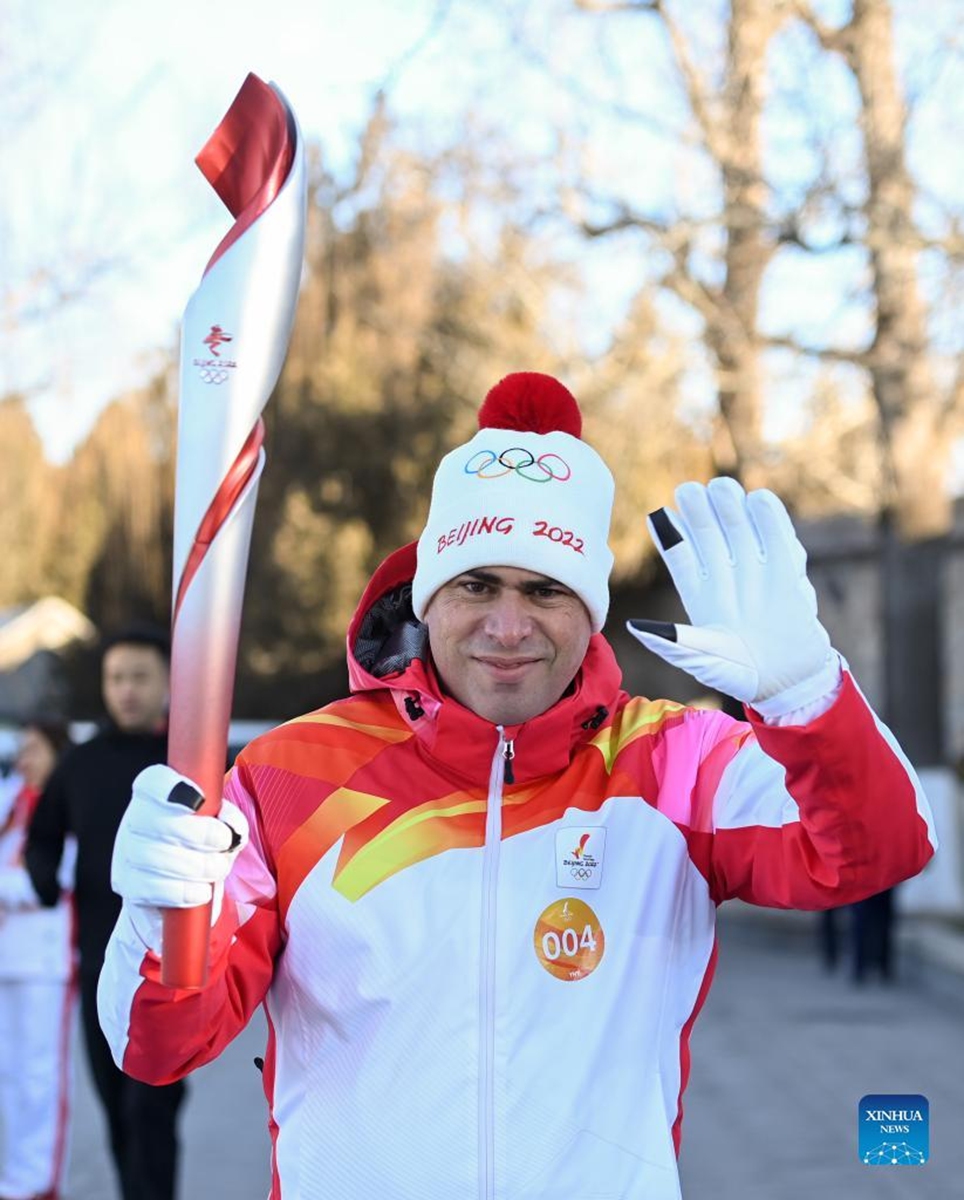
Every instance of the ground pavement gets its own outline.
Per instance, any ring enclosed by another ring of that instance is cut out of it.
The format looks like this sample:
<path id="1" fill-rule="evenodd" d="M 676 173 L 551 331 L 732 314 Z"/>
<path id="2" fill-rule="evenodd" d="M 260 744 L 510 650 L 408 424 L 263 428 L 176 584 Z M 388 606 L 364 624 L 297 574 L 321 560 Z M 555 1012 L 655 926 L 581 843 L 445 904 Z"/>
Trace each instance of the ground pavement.
<path id="1" fill-rule="evenodd" d="M 180 1175 L 180 1200 L 266 1200 L 270 1185 L 270 1147 L 261 1077 L 252 1060 L 264 1052 L 265 1026 L 260 1012 L 218 1060 L 194 1073 L 189 1082 L 190 1091 L 181 1114 L 182 1156 Z M 106 1128 L 92 1087 L 81 1047 L 77 1041 L 71 1154 L 64 1200 L 117 1200 L 119 1195 L 107 1149 Z"/>
<path id="2" fill-rule="evenodd" d="M 941 956 L 915 953 L 924 936 L 901 950 L 896 983 L 852 985 L 844 965 L 839 974 L 825 975 L 816 955 L 816 917 L 793 914 L 726 917 L 724 908 L 720 925 L 720 956 L 715 985 L 692 1037 L 692 1076 L 686 1096 L 681 1165 L 684 1200 L 952 1200 L 964 1194 L 964 975 L 950 969 L 954 947 L 940 944 Z M 924 1094 L 930 1103 L 930 1161 L 922 1166 L 866 1166 L 857 1152 L 857 1107 L 862 1096 L 872 1094 Z"/>
<path id="3" fill-rule="evenodd" d="M 686 1101 L 681 1168 L 685 1200 L 949 1200 L 964 1195 L 964 975 L 925 959 L 904 951 L 898 963 L 899 980 L 888 987 L 872 981 L 857 989 L 843 973 L 826 977 L 816 959 L 815 917 L 766 918 L 724 909 L 717 980 L 692 1038 L 693 1066 Z M 220 1060 L 195 1074 L 185 1115 L 181 1200 L 266 1200 L 269 1174 L 264 1102 L 253 1057 L 263 1049 L 263 1026 L 260 1016 Z M 857 1105 L 869 1093 L 924 1094 L 931 1104 L 931 1161 L 920 1167 L 864 1166 L 857 1156 Z M 73 1146 L 66 1200 L 115 1200 L 101 1120 L 83 1064 L 78 1061 Z"/>

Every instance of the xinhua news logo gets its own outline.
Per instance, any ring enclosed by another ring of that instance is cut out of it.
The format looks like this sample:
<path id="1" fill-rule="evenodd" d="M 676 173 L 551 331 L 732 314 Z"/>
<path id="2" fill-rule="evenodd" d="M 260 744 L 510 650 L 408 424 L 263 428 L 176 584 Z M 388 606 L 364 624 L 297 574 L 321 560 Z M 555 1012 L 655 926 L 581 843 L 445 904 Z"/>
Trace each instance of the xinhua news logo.
<path id="1" fill-rule="evenodd" d="M 870 1094 L 861 1099 L 858 1106 L 859 1156 L 862 1164 L 878 1166 L 922 1166 L 929 1160 L 929 1102 L 923 1095 Z"/>

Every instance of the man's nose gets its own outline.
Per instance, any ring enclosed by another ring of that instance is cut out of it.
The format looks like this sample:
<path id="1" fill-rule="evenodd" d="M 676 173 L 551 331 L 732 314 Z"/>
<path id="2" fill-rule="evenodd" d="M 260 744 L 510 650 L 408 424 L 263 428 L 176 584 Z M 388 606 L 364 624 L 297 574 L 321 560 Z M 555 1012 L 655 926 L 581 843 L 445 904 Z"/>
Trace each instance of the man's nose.
<path id="1" fill-rule="evenodd" d="M 532 633 L 532 620 L 526 598 L 510 591 L 505 591 L 499 595 L 487 612 L 485 629 L 488 636 L 506 646 L 516 646 Z"/>

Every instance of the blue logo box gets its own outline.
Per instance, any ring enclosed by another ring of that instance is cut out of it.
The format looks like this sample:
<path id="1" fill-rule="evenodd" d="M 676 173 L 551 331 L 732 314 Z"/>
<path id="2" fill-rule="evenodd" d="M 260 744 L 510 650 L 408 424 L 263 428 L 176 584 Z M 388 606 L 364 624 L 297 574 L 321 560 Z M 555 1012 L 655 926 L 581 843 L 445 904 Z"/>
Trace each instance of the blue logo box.
<path id="1" fill-rule="evenodd" d="M 860 1161 L 866 1165 L 883 1166 L 922 1166 L 929 1160 L 929 1104 L 927 1098 L 918 1094 L 868 1094 L 858 1102 L 858 1148 Z"/>

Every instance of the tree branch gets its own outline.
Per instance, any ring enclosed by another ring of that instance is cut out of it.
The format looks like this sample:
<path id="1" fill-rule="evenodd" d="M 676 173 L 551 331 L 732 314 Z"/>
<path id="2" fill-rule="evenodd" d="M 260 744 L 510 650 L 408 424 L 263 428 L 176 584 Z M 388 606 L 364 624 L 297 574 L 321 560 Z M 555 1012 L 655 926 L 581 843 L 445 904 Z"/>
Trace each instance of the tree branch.
<path id="1" fill-rule="evenodd" d="M 617 208 L 617 215 L 608 221 L 596 222 L 585 220 L 579 221 L 579 228 L 584 235 L 592 239 L 600 238 L 629 229 L 639 229 L 665 237 L 670 231 L 670 225 L 634 212 L 625 204 L 619 204 Z"/>
<path id="2" fill-rule="evenodd" d="M 776 229 L 776 242 L 780 245 L 794 245 L 814 255 L 831 253 L 848 246 L 861 245 L 861 240 L 854 237 L 849 233 L 844 233 L 839 237 L 820 244 L 811 241 L 803 233 L 800 227 L 799 214 L 790 214 Z"/>
<path id="3" fill-rule="evenodd" d="M 871 364 L 872 355 L 870 350 L 846 350 L 825 346 L 813 346 L 803 343 L 791 336 L 775 336 L 761 335 L 763 343 L 769 348 L 788 349 L 799 355 L 824 361 L 856 366 L 867 369 Z"/>
<path id="4" fill-rule="evenodd" d="M 704 138 L 708 152 L 717 163 L 722 165 L 728 158 L 726 139 L 719 122 L 711 112 L 705 82 L 698 71 L 689 54 L 687 46 L 677 24 L 658 0 L 653 9 L 658 14 L 664 26 L 679 69 L 691 110 Z"/>
<path id="5" fill-rule="evenodd" d="M 853 20 L 839 27 L 830 26 L 816 14 L 808 0 L 791 0 L 789 7 L 791 13 L 811 28 L 824 49 L 850 57 L 853 28 Z"/>
<path id="6" fill-rule="evenodd" d="M 661 6 L 661 0 L 573 0 L 575 8 L 579 10 L 594 13 L 640 12 L 647 11 L 658 11 Z"/>
<path id="7" fill-rule="evenodd" d="M 964 422 L 964 360 L 961 360 L 953 383 L 949 389 L 947 396 L 940 413 L 940 423 L 954 435 L 959 432 Z"/>
<path id="8" fill-rule="evenodd" d="M 572 73 L 568 74 L 560 71 L 557 63 L 551 54 L 534 45 L 517 28 L 512 31 L 512 39 L 519 53 L 531 64 L 544 72 L 548 78 L 565 89 L 580 103 L 592 109 L 645 127 L 662 137 L 679 139 L 681 135 L 679 128 L 653 115 L 616 100 L 608 100 L 595 94 L 585 86 L 581 78 Z M 641 4 L 640 11 L 648 11 Z M 579 0 L 572 0 L 578 6 Z"/>

